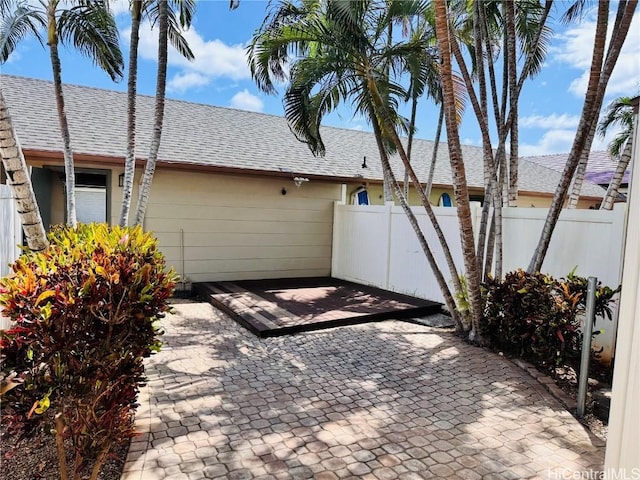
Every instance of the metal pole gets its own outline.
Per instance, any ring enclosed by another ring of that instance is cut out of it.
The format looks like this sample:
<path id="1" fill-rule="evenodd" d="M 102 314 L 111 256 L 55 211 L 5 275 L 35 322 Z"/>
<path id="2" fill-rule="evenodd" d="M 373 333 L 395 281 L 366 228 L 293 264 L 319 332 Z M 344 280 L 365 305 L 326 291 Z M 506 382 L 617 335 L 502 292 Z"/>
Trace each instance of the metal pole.
<path id="1" fill-rule="evenodd" d="M 583 334 L 583 342 L 582 346 L 580 370 L 578 388 L 577 409 L 576 413 L 578 417 L 583 417 L 585 412 L 587 391 L 589 366 L 591 353 L 591 340 L 595 315 L 595 300 L 597 285 L 597 278 L 592 276 L 588 278 L 587 297 L 585 320 L 582 332 Z"/>

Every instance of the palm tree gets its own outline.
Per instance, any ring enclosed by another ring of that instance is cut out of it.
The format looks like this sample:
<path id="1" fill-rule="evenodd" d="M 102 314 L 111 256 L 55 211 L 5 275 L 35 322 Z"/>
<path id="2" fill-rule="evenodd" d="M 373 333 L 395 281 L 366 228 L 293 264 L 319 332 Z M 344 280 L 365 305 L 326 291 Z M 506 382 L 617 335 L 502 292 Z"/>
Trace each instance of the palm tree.
<path id="1" fill-rule="evenodd" d="M 275 93 L 274 81 L 290 80 L 284 98 L 285 113 L 292 131 L 298 139 L 308 144 L 313 154 L 322 155 L 325 149 L 320 130 L 322 117 L 343 102 L 351 102 L 356 112 L 370 119 L 376 138 L 385 176 L 393 173 L 387 165 L 389 152 L 397 152 L 438 234 L 457 294 L 462 290 L 455 265 L 427 197 L 411 165 L 398 132 L 407 122 L 396 114 L 399 103 L 412 97 L 412 93 L 397 81 L 406 72 L 416 73 L 411 80 L 411 88 L 424 92 L 432 73 L 437 70 L 437 61 L 431 48 L 432 38 L 424 34 L 390 44 L 388 40 L 388 24 L 398 19 L 424 14 L 423 5 L 417 1 L 400 2 L 331 0 L 319 3 L 309 0 L 304 0 L 299 4 L 284 0 L 269 15 L 260 29 L 256 31 L 248 48 L 248 59 L 252 75 L 259 88 L 268 93 Z M 453 297 L 434 259 L 431 249 L 418 227 L 416 232 L 448 306 L 460 328 L 465 329 L 457 315 Z M 404 194 L 391 181 L 405 212 L 409 211 Z"/>
<path id="2" fill-rule="evenodd" d="M 29 173 L 23 153 L 16 136 L 8 109 L 1 91 L 0 92 L 0 154 L 4 168 L 8 178 L 8 183 L 12 190 L 13 196 L 19 204 L 18 210 L 28 246 L 33 251 L 43 251 L 48 245 L 45 230 L 31 182 Z"/>
<path id="3" fill-rule="evenodd" d="M 125 166 L 123 184 L 123 193 L 119 223 L 122 226 L 127 226 L 131 202 L 135 172 L 135 145 L 136 123 L 136 105 L 138 62 L 139 31 L 142 19 L 143 5 L 143 0 L 131 0 L 130 6 L 131 14 L 131 20 L 130 43 L 128 73 L 127 92 L 127 147 L 125 159 Z"/>
<path id="4" fill-rule="evenodd" d="M 139 35 L 140 26 L 144 16 L 148 17 L 152 23 L 159 23 L 160 6 L 155 2 L 144 0 L 132 0 L 130 5 L 131 11 L 131 22 L 128 80 L 127 97 L 127 149 L 125 159 L 125 168 L 123 186 L 123 193 L 119 223 L 123 226 L 127 225 L 130 211 L 135 171 L 136 102 L 137 84 L 137 70 Z M 194 60 L 194 55 L 181 32 L 190 27 L 195 8 L 195 2 L 191 0 L 172 0 L 167 12 L 167 32 L 168 40 L 171 44 L 181 55 L 189 60 Z"/>
<path id="5" fill-rule="evenodd" d="M 599 122 L 597 131 L 600 136 L 604 137 L 610 128 L 615 125 L 622 128 L 609 144 L 609 152 L 611 156 L 618 159 L 616 170 L 611 180 L 600 209 L 611 210 L 623 178 L 631 159 L 632 139 L 634 124 L 633 106 L 631 102 L 631 97 L 619 97 L 611 102 L 606 109 L 603 117 Z"/>
<path id="6" fill-rule="evenodd" d="M 58 117 L 62 137 L 65 172 L 67 223 L 76 226 L 75 197 L 75 178 L 72 148 L 65 108 L 61 74 L 61 67 L 58 49 L 59 44 L 71 44 L 81 53 L 86 56 L 108 73 L 113 80 L 121 79 L 123 62 L 118 42 L 118 31 L 114 20 L 109 11 L 105 0 L 84 1 L 73 3 L 67 8 L 62 8 L 63 2 L 59 0 L 42 0 L 39 6 L 23 0 L 0 0 L 0 13 L 4 20 L 0 28 L 0 63 L 4 63 L 15 48 L 18 42 L 28 34 L 34 35 L 42 44 L 45 39 L 49 48 Z M 39 30 L 46 26 L 46 37 L 43 37 Z"/>
<path id="7" fill-rule="evenodd" d="M 144 220 L 161 140 L 164 114 L 167 68 L 168 42 L 171 42 L 183 56 L 193 59 L 193 55 L 186 42 L 180 34 L 180 29 L 189 27 L 196 7 L 195 0 L 171 0 L 171 9 L 168 0 L 157 0 L 150 6 L 149 13 L 150 17 L 157 20 L 159 35 L 157 80 L 155 101 L 153 133 L 138 196 L 138 200 L 134 222 L 141 225 Z M 236 9 L 240 3 L 236 0 L 230 0 L 230 9 Z M 176 19 L 176 11 L 178 12 L 179 20 Z"/>
<path id="8" fill-rule="evenodd" d="M 517 197 L 517 172 L 518 160 L 517 137 L 517 104 L 524 81 L 538 72 L 542 65 L 550 35 L 550 31 L 546 23 L 552 2 L 548 0 L 542 6 L 538 0 L 526 0 L 518 2 L 508 1 L 502 2 L 452 2 L 447 7 L 449 14 L 449 40 L 451 51 L 462 74 L 477 121 L 481 131 L 485 164 L 485 201 L 480 224 L 476 254 L 480 269 L 489 274 L 495 252 L 495 264 L 494 275 L 499 278 L 502 273 L 502 204 L 514 204 Z M 497 148 L 493 149 L 492 144 L 490 123 L 493 118 L 498 135 Z M 495 67 L 501 64 L 503 69 L 501 90 L 498 83 Z M 509 159 L 506 154 L 506 142 L 508 136 L 510 140 Z M 462 45 L 469 49 L 469 56 L 462 55 Z M 488 229 L 490 209 L 493 205 L 492 223 Z"/>
<path id="9" fill-rule="evenodd" d="M 602 104 L 608 82 L 628 33 L 638 0 L 619 1 L 614 25 L 611 30 L 612 34 L 605 52 L 609 15 L 609 0 L 601 0 L 598 5 L 596 28 L 589 79 L 581 117 L 567 162 L 554 196 L 538 243 L 527 270 L 531 272 L 540 271 L 554 230 L 562 208 L 567 196 L 569 185 L 577 167 L 583 156 L 588 154 L 597 124 L 597 120 Z M 567 12 L 565 16 L 569 20 L 579 15 L 583 2 L 576 2 Z"/>
<path id="10" fill-rule="evenodd" d="M 471 340 L 476 340 L 480 335 L 480 322 L 482 314 L 482 304 L 480 290 L 480 276 L 475 248 L 470 207 L 467 185 L 455 109 L 455 98 L 452 71 L 451 52 L 452 48 L 446 0 L 436 0 L 435 7 L 436 34 L 438 42 L 438 49 L 441 59 L 440 75 L 442 84 L 442 99 L 452 173 L 457 208 L 468 289 L 467 293 L 471 309 L 471 320 L 472 328 L 470 334 Z"/>

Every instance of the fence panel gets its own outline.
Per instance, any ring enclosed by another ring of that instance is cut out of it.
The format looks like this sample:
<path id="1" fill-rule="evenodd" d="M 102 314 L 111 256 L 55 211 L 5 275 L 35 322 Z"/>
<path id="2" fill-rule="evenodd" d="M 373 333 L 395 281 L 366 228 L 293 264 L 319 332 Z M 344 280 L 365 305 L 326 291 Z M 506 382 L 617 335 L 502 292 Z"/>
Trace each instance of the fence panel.
<path id="1" fill-rule="evenodd" d="M 384 207 L 358 206 L 336 204 L 334 212 L 334 235 L 331 273 L 335 277 L 375 286 L 392 291 L 440 302 L 444 300 L 424 253 L 402 209 L 388 205 Z M 615 287 L 620 281 L 625 212 L 625 205 L 618 205 L 613 211 L 567 210 L 561 213 L 541 271 L 559 278 L 565 276 L 577 266 L 576 273 L 581 276 L 596 276 L 603 284 Z M 503 272 L 527 267 L 541 233 L 547 213 L 547 209 L 529 208 L 503 208 Z M 464 272 L 456 208 L 434 208 L 440 224 L 451 251 L 458 272 Z M 446 264 L 433 227 L 422 209 L 416 208 L 414 212 L 444 276 L 451 288 L 451 274 Z M 596 328 L 605 330 L 593 340 L 596 348 L 603 347 L 602 360 L 608 363 L 613 352 L 617 313 L 613 322 L 597 320 Z M 472 216 L 476 232 L 481 214 L 480 205 L 473 205 Z"/>
<path id="2" fill-rule="evenodd" d="M 9 272 L 9 264 L 13 262 L 18 256 L 20 251 L 17 246 L 21 241 L 21 235 L 22 231 L 20 221 L 12 195 L 11 189 L 8 185 L 0 184 L 0 277 L 6 276 Z M 9 326 L 9 322 L 0 315 L 0 329 L 4 329 Z"/>

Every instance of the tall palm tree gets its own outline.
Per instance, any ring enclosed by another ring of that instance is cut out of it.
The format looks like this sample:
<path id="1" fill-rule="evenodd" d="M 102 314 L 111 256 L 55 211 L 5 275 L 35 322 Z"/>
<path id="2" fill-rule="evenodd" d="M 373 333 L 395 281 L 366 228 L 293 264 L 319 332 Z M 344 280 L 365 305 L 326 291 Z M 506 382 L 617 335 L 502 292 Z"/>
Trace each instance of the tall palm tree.
<path id="1" fill-rule="evenodd" d="M 39 5 L 23 0 L 0 0 L 0 14 L 4 20 L 0 27 L 0 63 L 4 63 L 22 38 L 30 34 L 34 35 L 42 44 L 45 40 L 49 49 L 57 110 L 63 146 L 65 173 L 67 224 L 76 225 L 75 193 L 75 180 L 73 156 L 62 87 L 62 72 L 58 48 L 60 44 L 65 45 L 70 44 L 82 54 L 86 56 L 103 69 L 114 80 L 120 79 L 122 75 L 123 59 L 119 48 L 117 27 L 105 0 L 92 0 L 72 2 L 69 6 L 61 0 L 41 0 Z M 39 31 L 46 27 L 46 36 Z"/>
<path id="2" fill-rule="evenodd" d="M 435 0 L 435 9 L 436 32 L 441 62 L 442 98 L 452 174 L 459 221 L 461 239 L 468 289 L 467 293 L 471 309 L 471 329 L 470 338 L 475 341 L 480 335 L 480 322 L 482 314 L 482 304 L 480 290 L 480 276 L 475 248 L 469 198 L 458 128 L 455 118 L 455 98 L 452 74 L 451 40 L 446 0 Z"/>
<path id="3" fill-rule="evenodd" d="M 298 139 L 308 144 L 313 154 L 322 155 L 325 149 L 320 130 L 320 125 L 324 115 L 333 110 L 342 102 L 350 102 L 356 112 L 370 119 L 377 140 L 385 174 L 390 174 L 384 159 L 393 151 L 397 152 L 438 234 L 457 294 L 461 291 L 460 281 L 448 246 L 440 229 L 430 204 L 411 165 L 398 133 L 407 123 L 396 113 L 399 103 L 411 98 L 411 92 L 397 81 L 407 72 L 413 72 L 411 88 L 424 90 L 438 65 L 431 46 L 432 38 L 425 35 L 414 35 L 407 39 L 388 44 L 388 25 L 397 19 L 423 14 L 423 5 L 420 1 L 390 2 L 371 0 L 331 0 L 319 3 L 311 0 L 304 0 L 299 4 L 285 0 L 279 3 L 255 34 L 248 48 L 248 59 L 252 75 L 259 88 L 268 93 L 275 93 L 274 81 L 288 78 L 289 82 L 284 98 L 285 113 L 292 131 Z M 435 273 L 447 305 L 456 318 L 455 302 L 423 235 L 418 231 L 419 239 L 429 263 Z M 406 197 L 402 194 L 398 198 L 407 212 Z"/>
<path id="4" fill-rule="evenodd" d="M 581 117 L 567 162 L 554 196 L 537 245 L 527 270 L 531 272 L 540 271 L 549 246 L 550 241 L 562 208 L 567 196 L 569 185 L 582 156 L 588 154 L 597 124 L 597 120 L 602 104 L 608 82 L 630 28 L 631 23 L 638 1 L 634 0 L 622 0 L 618 2 L 616 17 L 606 51 L 605 50 L 609 20 L 609 0 L 601 0 L 598 4 L 596 27 L 589 78 Z M 584 2 L 576 2 L 567 12 L 566 16 L 569 20 L 579 14 L 580 8 Z"/>
<path id="5" fill-rule="evenodd" d="M 607 106 L 604 116 L 599 122 L 597 131 L 600 136 L 604 137 L 610 128 L 615 125 L 622 128 L 609 144 L 609 152 L 611 156 L 618 159 L 616 170 L 611 180 L 600 209 L 611 210 L 623 178 L 631 159 L 632 139 L 634 124 L 633 106 L 631 102 L 631 97 L 620 97 L 615 99 Z"/>
<path id="6" fill-rule="evenodd" d="M 189 28 L 196 6 L 195 0 L 154 0 L 149 9 L 150 18 L 157 19 L 159 37 L 158 44 L 158 62 L 153 131 L 149 152 L 140 186 L 134 223 L 138 225 L 143 223 L 149 198 L 152 181 L 156 166 L 161 139 L 163 123 L 166 86 L 168 47 L 170 41 L 184 57 L 194 57 L 187 44 L 179 33 L 181 28 Z M 229 7 L 233 10 L 239 6 L 239 0 L 230 0 Z M 179 20 L 175 18 L 179 15 Z"/>
<path id="7" fill-rule="evenodd" d="M 12 188 L 13 196 L 19 204 L 18 210 L 28 246 L 32 251 L 40 251 L 45 249 L 48 244 L 43 223 L 35 196 L 29 173 L 23 153 L 16 136 L 8 109 L 1 91 L 0 92 L 0 154 L 4 168 L 8 178 L 8 185 Z"/>
<path id="8" fill-rule="evenodd" d="M 495 254 L 494 276 L 500 277 L 502 273 L 502 204 L 513 204 L 517 196 L 517 117 L 518 113 L 517 104 L 522 87 L 526 79 L 536 74 L 542 66 L 550 36 L 550 30 L 546 23 L 552 3 L 548 0 L 543 5 L 537 0 L 525 0 L 518 2 L 507 0 L 482 2 L 451 2 L 446 6 L 449 13 L 449 36 L 451 52 L 462 74 L 481 133 L 485 166 L 485 201 L 480 224 L 476 254 L 479 265 L 488 275 Z M 497 147 L 493 148 L 490 121 L 495 121 L 494 127 L 498 134 Z M 496 67 L 502 63 L 503 70 L 501 87 L 497 80 Z M 487 228 L 491 205 L 493 209 L 491 228 Z M 510 138 L 509 159 L 506 144 L 506 138 Z M 468 49 L 470 55 L 463 55 L 462 46 Z"/>
<path id="9" fill-rule="evenodd" d="M 130 5 L 131 23 L 127 97 L 127 145 L 123 186 L 123 193 L 119 223 L 123 226 L 127 225 L 130 211 L 135 171 L 136 107 L 139 31 L 142 20 L 146 17 L 154 24 L 159 22 L 160 9 L 157 1 L 141 0 L 132 0 Z M 195 8 L 195 2 L 191 0 L 171 0 L 167 13 L 167 32 L 168 40 L 175 49 L 184 57 L 189 60 L 194 60 L 194 55 L 181 32 L 190 27 Z"/>

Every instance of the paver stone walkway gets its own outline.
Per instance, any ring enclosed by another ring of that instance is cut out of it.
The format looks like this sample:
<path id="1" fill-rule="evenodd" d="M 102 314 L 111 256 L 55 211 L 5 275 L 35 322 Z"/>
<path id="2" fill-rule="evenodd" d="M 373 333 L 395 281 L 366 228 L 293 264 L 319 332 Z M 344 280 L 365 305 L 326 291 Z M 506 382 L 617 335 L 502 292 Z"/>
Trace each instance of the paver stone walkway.
<path id="1" fill-rule="evenodd" d="M 167 316 L 164 350 L 147 360 L 148 384 L 143 390 L 136 423 L 143 435 L 133 440 L 122 480 L 185 479 L 388 479 L 458 478 L 463 479 L 540 479 L 583 478 L 603 465 L 604 444 L 584 429 L 537 381 L 505 358 L 466 344 L 453 334 L 428 327 L 397 321 L 358 325 L 275 338 L 258 338 L 206 303 L 178 303 L 175 314 Z"/>

